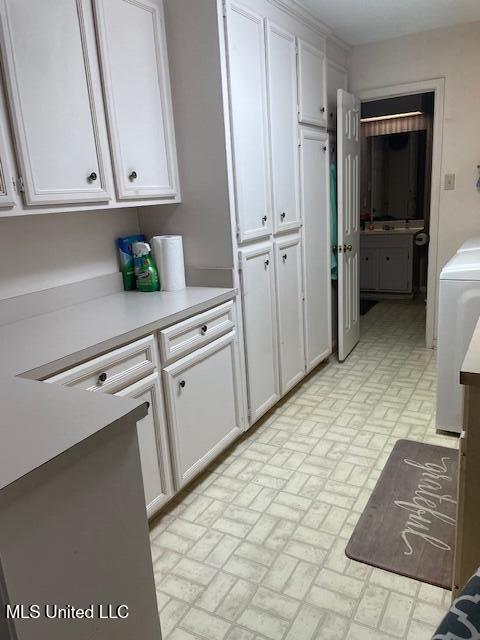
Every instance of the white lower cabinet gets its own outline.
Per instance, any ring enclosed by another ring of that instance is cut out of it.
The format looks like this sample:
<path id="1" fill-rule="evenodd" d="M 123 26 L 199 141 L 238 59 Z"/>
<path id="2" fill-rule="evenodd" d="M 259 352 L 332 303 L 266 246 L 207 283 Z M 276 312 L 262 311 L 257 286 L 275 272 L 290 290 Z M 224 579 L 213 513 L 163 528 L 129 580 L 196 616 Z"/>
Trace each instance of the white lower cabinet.
<path id="1" fill-rule="evenodd" d="M 246 249 L 242 249 L 239 253 L 241 269 L 241 278 L 247 374 L 247 385 L 250 423 L 254 422 L 280 399 L 278 363 L 278 341 L 273 248 L 271 243 L 262 243 Z"/>
<path id="2" fill-rule="evenodd" d="M 299 234 L 274 241 L 275 259 L 279 339 L 280 384 L 283 395 L 305 376 L 304 326 L 303 309 L 302 265 L 301 238 Z"/>
<path id="3" fill-rule="evenodd" d="M 160 376 L 157 372 L 147 377 L 119 392 L 115 395 L 142 400 L 149 403 L 148 415 L 137 423 L 138 439 L 147 512 L 148 517 L 153 516 L 172 496 L 174 491 L 171 475 L 169 449 Z"/>
<path id="4" fill-rule="evenodd" d="M 413 262 L 414 234 L 408 234 L 400 235 L 388 234 L 369 235 L 366 233 L 361 236 L 360 257 L 360 287 L 362 291 L 379 293 L 411 295 L 413 288 Z"/>
<path id="5" fill-rule="evenodd" d="M 167 411 L 176 489 L 178 490 L 194 477 L 209 463 L 232 441 L 242 433 L 242 418 L 236 336 L 232 331 L 165 368 L 163 373 L 167 403 Z"/>

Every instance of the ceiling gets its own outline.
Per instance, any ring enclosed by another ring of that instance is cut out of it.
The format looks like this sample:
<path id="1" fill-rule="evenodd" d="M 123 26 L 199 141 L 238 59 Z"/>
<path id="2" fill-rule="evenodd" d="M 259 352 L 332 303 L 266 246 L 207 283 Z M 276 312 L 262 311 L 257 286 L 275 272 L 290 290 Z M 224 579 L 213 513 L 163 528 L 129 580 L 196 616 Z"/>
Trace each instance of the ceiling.
<path id="1" fill-rule="evenodd" d="M 296 0 L 325 24 L 333 30 L 334 34 L 349 45 L 357 45 L 457 24 L 480 21 L 480 0 Z"/>

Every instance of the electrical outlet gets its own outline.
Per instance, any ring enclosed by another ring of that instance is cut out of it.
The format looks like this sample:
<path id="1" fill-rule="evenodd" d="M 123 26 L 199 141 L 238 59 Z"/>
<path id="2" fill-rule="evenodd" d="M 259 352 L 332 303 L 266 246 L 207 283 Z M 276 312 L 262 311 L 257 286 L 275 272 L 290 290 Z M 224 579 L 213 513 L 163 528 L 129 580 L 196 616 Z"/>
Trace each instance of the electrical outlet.
<path id="1" fill-rule="evenodd" d="M 445 190 L 454 190 L 455 188 L 455 174 L 445 174 L 445 178 L 444 187 Z"/>

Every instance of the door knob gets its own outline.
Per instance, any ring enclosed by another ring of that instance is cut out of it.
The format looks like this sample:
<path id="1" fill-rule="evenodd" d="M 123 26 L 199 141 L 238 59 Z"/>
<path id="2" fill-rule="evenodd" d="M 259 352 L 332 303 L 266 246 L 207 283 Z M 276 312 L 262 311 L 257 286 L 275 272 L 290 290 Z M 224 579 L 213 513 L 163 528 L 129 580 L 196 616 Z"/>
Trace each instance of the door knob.
<path id="1" fill-rule="evenodd" d="M 87 178 L 87 179 L 89 182 L 93 182 L 97 180 L 97 174 L 95 172 L 91 172 Z"/>
<path id="2" fill-rule="evenodd" d="M 136 171 L 132 171 L 129 175 L 129 179 L 132 181 L 136 179 L 137 179 L 138 176 Z"/>

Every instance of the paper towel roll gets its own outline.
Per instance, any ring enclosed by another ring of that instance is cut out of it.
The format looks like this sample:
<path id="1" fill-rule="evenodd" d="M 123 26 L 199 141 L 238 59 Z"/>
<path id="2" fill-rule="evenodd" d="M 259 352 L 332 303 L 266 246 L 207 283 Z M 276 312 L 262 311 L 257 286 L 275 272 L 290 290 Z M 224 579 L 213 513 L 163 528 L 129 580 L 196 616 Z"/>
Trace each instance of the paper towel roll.
<path id="1" fill-rule="evenodd" d="M 177 291 L 185 288 L 185 272 L 182 236 L 165 235 L 167 236 L 156 236 L 152 238 L 151 242 L 153 254 L 158 270 L 160 278 L 160 286 L 162 291 Z"/>

